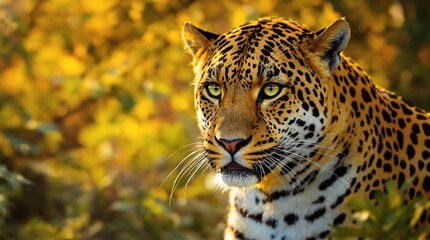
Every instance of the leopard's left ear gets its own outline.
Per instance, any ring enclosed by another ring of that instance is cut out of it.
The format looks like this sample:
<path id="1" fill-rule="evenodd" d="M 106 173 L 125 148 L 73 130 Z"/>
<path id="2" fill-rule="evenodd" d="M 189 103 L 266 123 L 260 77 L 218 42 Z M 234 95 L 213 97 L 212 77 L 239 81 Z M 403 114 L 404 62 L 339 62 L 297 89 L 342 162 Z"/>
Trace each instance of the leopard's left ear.
<path id="1" fill-rule="evenodd" d="M 349 25 L 344 18 L 340 18 L 334 22 L 328 27 L 308 43 L 308 51 L 312 52 L 318 56 L 321 60 L 327 64 L 328 69 L 331 74 L 338 65 L 340 60 L 339 54 L 346 46 L 350 38 L 350 30 Z"/>
<path id="2" fill-rule="evenodd" d="M 212 43 L 219 35 L 214 33 L 203 30 L 187 22 L 183 25 L 182 32 L 182 36 L 185 48 L 195 59 L 199 57 Z"/>

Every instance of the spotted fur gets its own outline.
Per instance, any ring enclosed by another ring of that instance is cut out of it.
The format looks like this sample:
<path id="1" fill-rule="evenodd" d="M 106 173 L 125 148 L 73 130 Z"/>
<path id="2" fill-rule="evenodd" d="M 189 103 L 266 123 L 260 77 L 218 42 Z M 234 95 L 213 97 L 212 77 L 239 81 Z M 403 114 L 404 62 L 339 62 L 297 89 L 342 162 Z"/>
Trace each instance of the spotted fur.
<path id="1" fill-rule="evenodd" d="M 430 115 L 404 101 L 399 97 L 373 84 L 368 75 L 352 60 L 340 53 L 346 46 L 350 36 L 349 26 L 344 19 L 339 19 L 325 29 L 315 32 L 293 21 L 279 18 L 263 18 L 249 22 L 221 35 L 202 30 L 188 23 L 184 24 L 183 35 L 186 49 L 192 54 L 195 77 L 195 102 L 200 128 L 204 138 L 205 159 L 216 173 L 218 184 L 229 191 L 230 206 L 225 234 L 226 239 L 326 239 L 333 225 L 350 223 L 350 213 L 344 209 L 344 201 L 354 193 L 372 198 L 372 190 L 381 189 L 386 179 L 394 179 L 400 186 L 408 179 L 414 179 L 407 193 L 410 198 L 420 195 L 428 198 L 430 191 Z M 421 216 L 423 221 L 430 220 L 430 214 L 425 213 Z"/>

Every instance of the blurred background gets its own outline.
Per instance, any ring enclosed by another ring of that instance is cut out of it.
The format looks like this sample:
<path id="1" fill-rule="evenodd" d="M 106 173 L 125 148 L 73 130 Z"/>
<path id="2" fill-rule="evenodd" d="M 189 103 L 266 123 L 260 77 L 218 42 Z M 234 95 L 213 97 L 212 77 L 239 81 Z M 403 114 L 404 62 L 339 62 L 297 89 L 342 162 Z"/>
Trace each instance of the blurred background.
<path id="1" fill-rule="evenodd" d="M 371 0 L 357 1 L 335 0 L 330 1 L 316 0 L 287 1 L 275 0 L 222 0 L 218 1 L 186 0 L 0 0 L 0 239 L 221 239 L 226 208 L 226 195 L 210 188 L 206 174 L 200 175 L 187 184 L 188 175 L 184 177 L 168 203 L 172 187 L 178 172 L 175 168 L 196 146 L 187 144 L 199 142 L 193 105 L 191 57 L 183 52 L 180 34 L 182 24 L 187 21 L 210 31 L 221 33 L 254 18 L 265 16 L 278 16 L 295 19 L 317 31 L 344 15 L 352 28 L 352 37 L 345 54 L 356 60 L 372 77 L 375 82 L 401 95 L 408 101 L 425 109 L 430 110 L 430 4 L 425 0 L 419 1 Z"/>

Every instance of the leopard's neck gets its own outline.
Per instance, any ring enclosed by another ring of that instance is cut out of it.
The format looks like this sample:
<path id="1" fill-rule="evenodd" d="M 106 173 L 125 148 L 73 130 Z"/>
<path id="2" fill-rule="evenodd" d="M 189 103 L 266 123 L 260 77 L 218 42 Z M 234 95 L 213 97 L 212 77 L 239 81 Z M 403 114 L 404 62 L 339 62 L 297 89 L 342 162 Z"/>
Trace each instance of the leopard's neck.
<path id="1" fill-rule="evenodd" d="M 355 170 L 342 164 L 341 159 L 333 159 L 332 164 L 324 166 L 325 170 L 314 171 L 311 169 L 304 171 L 302 175 L 297 176 L 298 182 L 288 182 L 273 189 L 269 192 L 256 188 L 238 189 L 240 188 L 232 188 L 229 193 L 229 198 L 230 210 L 228 216 L 228 220 L 226 234 L 226 239 L 233 235 L 237 238 L 251 236 L 256 239 L 291 239 L 326 238 L 332 225 L 342 223 L 345 219 L 345 215 L 341 213 L 341 204 L 352 191 L 356 182 L 355 175 Z"/>

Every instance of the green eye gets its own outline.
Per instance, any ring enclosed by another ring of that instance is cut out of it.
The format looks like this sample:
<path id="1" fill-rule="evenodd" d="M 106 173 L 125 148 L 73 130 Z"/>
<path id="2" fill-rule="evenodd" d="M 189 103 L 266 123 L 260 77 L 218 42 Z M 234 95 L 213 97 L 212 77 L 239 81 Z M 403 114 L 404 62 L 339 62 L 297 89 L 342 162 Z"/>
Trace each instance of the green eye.
<path id="1" fill-rule="evenodd" d="M 215 83 L 210 83 L 206 85 L 206 90 L 208 94 L 210 97 L 219 99 L 221 97 L 222 91 L 222 90 L 219 84 Z"/>
<path id="2" fill-rule="evenodd" d="M 263 88 L 262 95 L 262 97 L 268 99 L 276 97 L 281 91 L 283 89 L 278 84 L 272 83 L 268 83 L 270 84 L 266 84 Z"/>

